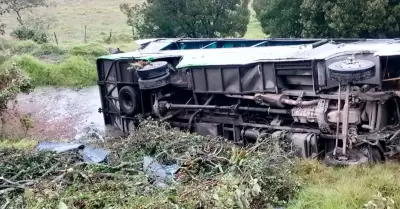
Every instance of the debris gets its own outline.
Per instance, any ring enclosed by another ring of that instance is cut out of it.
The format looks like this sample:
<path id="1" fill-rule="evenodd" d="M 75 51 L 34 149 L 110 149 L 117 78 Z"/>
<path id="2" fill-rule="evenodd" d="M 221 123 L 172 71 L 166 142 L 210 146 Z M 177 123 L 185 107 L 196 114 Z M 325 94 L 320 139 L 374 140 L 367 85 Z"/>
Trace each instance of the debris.
<path id="1" fill-rule="evenodd" d="M 84 161 L 90 163 L 106 163 L 108 160 L 109 152 L 103 149 L 98 148 L 94 148 L 83 144 L 74 143 L 56 142 L 40 142 L 37 146 L 37 150 L 42 151 L 53 151 L 59 153 L 71 151 L 78 151 L 83 158 Z"/>
<path id="2" fill-rule="evenodd" d="M 85 127 L 78 131 L 78 132 L 74 138 L 74 141 L 87 141 L 85 142 L 92 141 L 104 141 L 104 135 L 105 135 L 104 131 L 103 131 L 96 127 L 96 124 L 92 123 L 90 125 Z"/>
<path id="3" fill-rule="evenodd" d="M 150 175 L 150 182 L 159 187 L 166 187 L 166 183 L 170 182 L 175 179 L 174 178 L 174 174 L 176 174 L 179 170 L 180 166 L 176 164 L 170 165 L 163 165 L 158 162 L 153 158 L 148 156 L 145 156 L 143 162 L 143 171 Z"/>
<path id="4" fill-rule="evenodd" d="M 118 48 L 109 48 L 109 52 L 112 54 L 115 54 L 124 53 L 124 51 L 122 51 Z"/>
<path id="5" fill-rule="evenodd" d="M 10 202 L 8 208 L 149 208 L 143 206 L 152 206 L 159 208 L 170 208 L 171 204 L 177 208 L 238 208 L 241 204 L 245 209 L 256 208 L 271 208 L 278 206 L 285 206 L 298 189 L 297 180 L 293 178 L 290 155 L 277 151 L 271 140 L 259 140 L 256 147 L 241 147 L 219 138 L 205 137 L 173 129 L 167 124 L 147 120 L 140 123 L 137 130 L 128 137 L 109 139 L 93 147 L 82 143 L 42 142 L 38 144 L 35 151 L 6 149 L 1 153 L 0 164 L 0 184 L 0 206 L 6 204 L 8 198 Z"/>

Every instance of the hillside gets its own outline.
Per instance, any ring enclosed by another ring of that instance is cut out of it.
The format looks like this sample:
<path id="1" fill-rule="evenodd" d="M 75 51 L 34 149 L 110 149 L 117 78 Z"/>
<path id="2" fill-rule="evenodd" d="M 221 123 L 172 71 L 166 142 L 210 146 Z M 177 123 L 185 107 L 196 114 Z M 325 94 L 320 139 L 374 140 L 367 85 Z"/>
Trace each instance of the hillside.
<path id="1" fill-rule="evenodd" d="M 53 34 L 55 32 L 57 36 L 59 43 L 66 44 L 78 44 L 84 42 L 85 24 L 87 28 L 87 42 L 100 41 L 109 36 L 111 30 L 114 37 L 115 36 L 119 36 L 122 41 L 120 42 L 125 42 L 130 39 L 131 29 L 126 23 L 126 17 L 120 10 L 119 5 L 122 3 L 128 3 L 133 4 L 142 2 L 145 0 L 115 0 L 111 1 L 105 0 L 53 0 L 51 7 L 31 10 L 31 14 L 24 14 L 25 18 L 29 18 L 29 15 L 39 16 L 54 21 L 49 32 Z M 254 10 L 251 8 L 252 0 L 249 5 L 249 9 L 251 10 L 251 16 L 247 34 L 244 36 L 247 38 L 261 38 L 266 36 L 262 33 L 260 24 L 256 19 Z M 15 15 L 9 14 L 2 17 L 7 25 L 6 32 L 8 33 L 18 25 Z"/>
<path id="2" fill-rule="evenodd" d="M 126 18 L 119 8 L 119 4 L 127 2 L 132 3 L 139 3 L 143 0 L 115 0 L 111 1 L 105 0 L 53 0 L 51 7 L 31 10 L 31 14 L 35 16 L 40 16 L 54 20 L 56 20 L 50 30 L 51 33 L 55 32 L 60 43 L 70 44 L 73 43 L 80 43 L 84 42 L 84 36 L 85 24 L 87 27 L 87 33 L 88 41 L 95 41 L 100 40 L 109 35 L 110 31 L 112 30 L 113 35 L 130 35 L 131 29 L 126 23 Z M 4 22 L 7 24 L 6 32 L 8 33 L 18 25 L 15 15 L 9 15 L 2 16 Z M 30 14 L 24 14 L 25 18 Z"/>

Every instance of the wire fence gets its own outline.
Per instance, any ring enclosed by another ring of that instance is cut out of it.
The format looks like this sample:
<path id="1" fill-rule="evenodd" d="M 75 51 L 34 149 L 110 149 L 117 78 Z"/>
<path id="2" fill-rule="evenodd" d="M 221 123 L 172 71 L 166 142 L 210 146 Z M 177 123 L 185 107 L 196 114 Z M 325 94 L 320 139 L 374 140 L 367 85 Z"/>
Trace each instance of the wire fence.
<path id="1" fill-rule="evenodd" d="M 89 25 L 85 25 L 80 32 L 75 31 L 71 32 L 71 31 L 61 33 L 58 31 L 52 31 L 49 38 L 53 41 L 52 42 L 58 45 L 62 43 L 75 42 L 89 43 L 92 42 L 102 42 L 107 44 L 116 43 L 123 43 L 132 42 L 134 39 L 133 33 L 128 30 L 120 30 L 122 29 L 116 31 L 112 29 L 106 29 L 100 30 L 93 28 L 91 29 Z"/>

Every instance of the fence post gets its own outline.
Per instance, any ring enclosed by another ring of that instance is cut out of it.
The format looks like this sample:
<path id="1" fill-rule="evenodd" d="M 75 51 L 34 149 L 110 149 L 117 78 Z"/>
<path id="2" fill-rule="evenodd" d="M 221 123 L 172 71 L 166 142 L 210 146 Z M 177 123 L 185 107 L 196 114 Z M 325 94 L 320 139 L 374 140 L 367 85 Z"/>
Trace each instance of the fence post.
<path id="1" fill-rule="evenodd" d="M 85 24 L 84 38 L 84 42 L 87 43 L 87 27 Z"/>
<path id="2" fill-rule="evenodd" d="M 54 37 L 57 45 L 58 45 L 58 41 L 55 31 L 54 33 Z"/>

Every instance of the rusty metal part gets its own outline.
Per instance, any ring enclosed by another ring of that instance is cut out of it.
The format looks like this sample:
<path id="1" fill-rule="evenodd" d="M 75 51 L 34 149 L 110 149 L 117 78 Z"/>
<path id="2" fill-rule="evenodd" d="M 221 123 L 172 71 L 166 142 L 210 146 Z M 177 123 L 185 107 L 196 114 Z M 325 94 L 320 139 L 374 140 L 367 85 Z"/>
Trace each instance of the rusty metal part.
<path id="1" fill-rule="evenodd" d="M 354 108 L 350 108 L 349 111 L 349 124 L 356 125 L 360 123 L 361 121 L 361 114 L 360 110 Z M 335 110 L 327 113 L 327 121 L 330 123 L 339 123 L 342 121 L 341 112 L 342 111 Z"/>
<path id="2" fill-rule="evenodd" d="M 326 113 L 328 109 L 329 104 L 329 100 L 319 100 L 319 101 L 318 105 L 314 106 L 306 107 L 296 107 L 291 110 L 291 114 L 295 122 L 306 124 L 309 123 L 318 123 L 318 126 L 322 133 L 330 133 L 332 132 L 327 121 L 326 117 Z"/>
<path id="3" fill-rule="evenodd" d="M 282 102 L 289 105 L 298 106 L 309 106 L 318 104 L 319 100 L 303 101 L 299 101 L 288 99 L 284 99 L 286 98 L 282 99 Z"/>
<path id="4" fill-rule="evenodd" d="M 162 116 L 163 111 L 164 112 L 161 107 L 160 104 L 160 103 L 157 98 L 154 102 L 153 107 L 153 111 L 156 116 L 160 118 L 164 118 Z"/>
<path id="5" fill-rule="evenodd" d="M 396 95 L 396 93 L 390 92 L 384 92 L 380 91 L 378 92 L 374 92 L 368 91 L 370 92 L 356 92 L 354 96 L 360 99 L 360 100 L 367 101 L 379 101 L 383 102 L 386 101 L 395 95 Z"/>
<path id="6" fill-rule="evenodd" d="M 220 124 L 216 123 L 196 123 L 195 126 L 196 132 L 201 135 L 206 136 L 217 137 L 219 135 L 220 129 L 219 131 Z"/>
<path id="7" fill-rule="evenodd" d="M 379 130 L 387 126 L 388 124 L 389 118 L 388 120 L 389 115 L 389 111 L 387 111 L 387 108 L 386 103 L 379 103 L 379 101 L 377 105 L 378 105 L 377 112 L 378 110 L 377 117 L 376 130 Z"/>
<path id="8" fill-rule="evenodd" d="M 231 98 L 244 99 L 251 100 L 255 100 L 255 97 L 254 96 L 246 95 L 224 95 Z"/>
<path id="9" fill-rule="evenodd" d="M 289 133 L 287 134 L 286 134 L 285 138 L 291 142 L 292 142 L 296 156 L 305 158 L 309 157 L 314 158 L 318 155 L 318 151 L 317 134 L 313 133 Z"/>
<path id="10" fill-rule="evenodd" d="M 366 129 L 370 130 L 370 132 L 380 130 L 386 126 L 388 122 L 388 111 L 385 109 L 386 105 L 385 103 L 375 102 L 367 102 L 367 103 L 364 110 L 364 121 L 366 116 L 367 117 L 368 117 L 369 124 L 367 125 L 362 125 L 363 128 Z"/>
<path id="11" fill-rule="evenodd" d="M 200 113 L 203 109 L 201 108 L 199 109 L 193 114 L 189 120 L 189 129 L 191 128 L 192 122 L 195 116 Z M 205 102 L 204 106 L 206 106 L 211 103 L 212 100 L 214 99 L 215 95 L 212 95 L 212 96 L 208 98 L 209 99 Z"/>
<path id="12" fill-rule="evenodd" d="M 234 105 L 232 106 L 227 106 L 207 105 L 194 105 L 174 104 L 169 103 L 167 104 L 166 105 L 167 109 L 207 109 L 216 110 L 235 111 L 237 110 L 242 111 L 246 111 L 261 112 L 277 114 L 290 114 L 290 111 L 286 109 L 267 108 L 249 107 L 243 107 Z"/>
<path id="13" fill-rule="evenodd" d="M 329 100 L 320 99 L 318 103 L 317 108 L 315 113 L 318 121 L 318 125 L 321 132 L 326 133 L 332 133 L 332 131 L 328 123 L 326 114 L 328 110 L 330 102 Z"/>
<path id="14" fill-rule="evenodd" d="M 337 120 L 336 126 L 336 130 L 335 147 L 333 153 L 334 156 L 336 156 L 337 152 L 339 137 L 340 120 Z M 341 84 L 339 83 L 338 91 L 339 95 L 338 98 L 338 102 L 337 117 L 339 118 L 341 115 L 341 110 L 340 112 L 341 106 Z"/>
<path id="15" fill-rule="evenodd" d="M 295 100 L 289 99 L 289 97 L 285 95 L 281 94 L 255 94 L 254 96 L 244 95 L 227 95 L 227 97 L 252 100 L 263 103 L 266 103 L 274 106 L 283 107 L 286 105 L 299 106 L 309 106 L 318 104 L 318 100 L 305 101 Z"/>
<path id="16" fill-rule="evenodd" d="M 259 102 L 263 102 L 269 104 L 280 107 L 284 107 L 285 105 L 283 101 L 283 100 L 288 98 L 288 97 L 281 94 L 255 94 L 254 99 Z"/>
<path id="17" fill-rule="evenodd" d="M 182 113 L 183 111 L 184 110 L 179 110 L 177 111 L 176 111 L 169 115 L 160 119 L 161 122 L 163 122 L 173 118 L 174 117 Z"/>
<path id="18" fill-rule="evenodd" d="M 352 145 L 353 143 L 357 143 L 358 142 L 357 135 L 358 135 L 357 126 L 352 126 L 349 128 L 349 132 L 348 137 L 350 143 L 349 144 L 350 149 L 352 149 Z"/>
<path id="19" fill-rule="evenodd" d="M 393 134 L 389 140 L 389 141 L 393 141 L 400 133 L 400 129 L 398 130 Z"/>
<path id="20" fill-rule="evenodd" d="M 382 119 L 383 115 L 382 110 L 383 112 L 382 104 L 377 104 L 377 116 L 376 116 L 377 118 L 375 128 L 375 130 L 378 130 L 382 128 L 381 125 L 382 127 L 382 121 L 383 123 Z"/>
<path id="21" fill-rule="evenodd" d="M 400 97 L 400 91 L 392 91 L 394 92 L 388 91 L 369 92 L 371 91 L 367 92 L 352 92 L 352 96 L 364 101 L 385 101 L 389 99 L 394 96 L 396 96 Z M 345 95 L 341 94 L 342 95 L 336 94 L 317 94 L 313 92 L 309 92 L 289 91 L 283 91 L 282 94 L 286 96 L 300 96 L 302 92 L 305 96 L 310 97 L 314 97 L 324 99 L 339 100 L 337 99 L 344 100 L 345 100 Z"/>
<path id="22" fill-rule="evenodd" d="M 256 140 L 261 137 L 264 136 L 265 136 L 268 134 L 264 131 L 256 130 L 252 128 L 245 128 L 247 129 L 243 129 L 241 133 L 242 137 L 244 137 L 248 139 L 255 140 Z"/>
<path id="23" fill-rule="evenodd" d="M 263 128 L 271 130 L 284 130 L 293 132 L 304 133 L 313 133 L 320 134 L 320 130 L 316 129 L 306 128 L 296 128 L 284 126 L 274 126 L 262 124 L 246 123 L 241 123 L 237 125 L 240 125 L 249 127 L 262 128 Z"/>
<path id="24" fill-rule="evenodd" d="M 376 130 L 375 129 L 376 119 L 377 106 L 376 102 L 373 102 L 372 104 L 372 108 L 371 121 L 370 126 L 372 131 Z"/>
<path id="25" fill-rule="evenodd" d="M 350 88 L 350 84 L 347 84 L 346 89 L 346 98 L 345 103 L 343 109 L 343 118 L 342 131 L 343 149 L 343 154 L 346 155 L 347 142 L 348 132 L 348 125 L 349 107 L 349 100 Z"/>
<path id="26" fill-rule="evenodd" d="M 399 81 L 400 79 L 400 77 L 395 77 L 397 78 L 391 78 L 382 80 L 382 82 L 386 82 L 395 81 Z"/>
<path id="27" fill-rule="evenodd" d="M 266 103 L 273 104 L 280 107 L 284 107 L 285 103 L 286 105 L 301 106 L 309 106 L 318 104 L 318 101 L 320 100 L 302 101 L 298 101 L 290 99 L 289 98 L 289 97 L 282 94 L 257 94 L 253 97 L 255 97 L 255 100 L 262 101 Z"/>
<path id="28" fill-rule="evenodd" d="M 366 103 L 362 116 L 362 120 L 364 121 L 368 121 L 368 125 L 364 124 L 361 126 L 362 128 L 370 130 L 371 132 L 375 130 L 376 116 L 377 106 L 376 102 L 370 102 L 370 101 Z"/>

